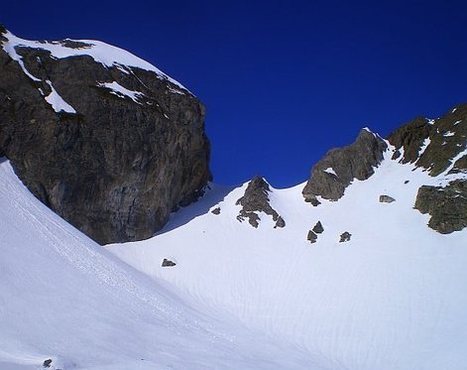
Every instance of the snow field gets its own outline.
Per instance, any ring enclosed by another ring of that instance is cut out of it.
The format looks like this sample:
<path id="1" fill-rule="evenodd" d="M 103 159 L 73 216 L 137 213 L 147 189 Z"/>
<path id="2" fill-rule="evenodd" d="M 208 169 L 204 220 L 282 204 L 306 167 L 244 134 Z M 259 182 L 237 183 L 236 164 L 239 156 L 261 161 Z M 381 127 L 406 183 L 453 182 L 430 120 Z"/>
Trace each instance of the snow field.
<path id="1" fill-rule="evenodd" d="M 467 231 L 442 235 L 426 227 L 429 217 L 413 209 L 417 189 L 423 184 L 439 184 L 444 177 L 432 178 L 423 170 L 391 160 L 392 149 L 385 152 L 385 159 L 372 177 L 365 181 L 355 181 L 338 202 L 323 201 L 317 208 L 305 203 L 301 194 L 304 184 L 288 189 L 274 189 L 270 195 L 272 207 L 287 221 L 285 229 L 274 229 L 271 218 L 262 214 L 258 230 L 236 220 L 239 210 L 235 203 L 243 194 L 247 184 L 228 193 L 225 189 L 215 186 L 200 202 L 173 215 L 172 224 L 181 219 L 193 219 L 177 228 L 172 228 L 170 221 L 165 230 L 147 241 L 107 246 L 121 259 L 157 280 L 162 279 L 179 290 L 180 294 L 196 301 L 207 310 L 215 309 L 233 316 L 249 327 L 308 351 L 311 357 L 332 369 L 462 369 L 465 365 L 465 351 L 467 340 L 467 291 L 464 287 L 467 276 Z M 314 245 L 306 241 L 307 233 L 318 221 L 322 222 L 324 230 Z M 168 256 L 177 260 L 177 267 L 161 268 L 159 263 Z M 339 244 L 339 237 L 345 230 L 353 234 L 349 242 Z M 384 194 L 394 197 L 396 201 L 390 204 L 379 202 L 379 196 Z M 221 207 L 220 215 L 199 211 Z"/>

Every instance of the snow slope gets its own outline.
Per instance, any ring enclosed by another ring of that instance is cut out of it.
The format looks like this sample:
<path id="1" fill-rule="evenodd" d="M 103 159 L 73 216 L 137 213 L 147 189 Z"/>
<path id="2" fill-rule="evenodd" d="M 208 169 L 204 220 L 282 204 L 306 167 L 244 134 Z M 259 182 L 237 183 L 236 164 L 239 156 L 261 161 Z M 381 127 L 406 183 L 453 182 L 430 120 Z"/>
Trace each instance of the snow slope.
<path id="1" fill-rule="evenodd" d="M 271 205 L 286 220 L 286 227 L 274 229 L 273 220 L 263 216 L 258 229 L 236 220 L 240 207 L 234 204 L 243 194 L 247 184 L 233 190 L 213 186 L 200 202 L 176 213 L 163 231 L 148 241 L 111 245 L 107 248 L 123 260 L 158 281 L 163 280 L 178 289 L 180 295 L 196 300 L 207 310 L 215 309 L 238 318 L 244 325 L 307 351 L 311 357 L 334 369 L 467 369 L 467 230 L 442 235 L 427 227 L 428 217 L 412 209 L 419 186 L 423 184 L 447 184 L 447 175 L 434 178 L 410 164 L 403 165 L 391 159 L 393 147 L 385 153 L 385 159 L 369 180 L 352 182 L 339 202 L 323 201 L 317 208 L 305 203 L 301 194 L 304 184 L 288 189 L 274 189 L 270 194 Z M 320 220 L 325 230 L 314 245 L 306 241 L 307 232 Z M 352 234 L 350 242 L 339 243 L 339 235 L 347 230 Z M 178 264 L 170 268 L 161 268 L 161 262 L 166 257 Z M 379 203 L 379 196 L 385 194 L 397 199 L 392 203 Z M 217 207 L 221 209 L 219 216 L 208 211 Z M 291 363 L 284 368 L 296 368 Z"/>
<path id="2" fill-rule="evenodd" d="M 40 369 L 44 360 L 53 359 L 51 369 L 125 370 L 142 369 L 239 369 L 317 368 L 307 352 L 244 327 L 232 317 L 212 310 L 202 314 L 188 300 L 174 294 L 164 282 L 152 280 L 119 260 L 61 219 L 36 199 L 19 181 L 7 160 L 0 160 L 0 370 Z"/>

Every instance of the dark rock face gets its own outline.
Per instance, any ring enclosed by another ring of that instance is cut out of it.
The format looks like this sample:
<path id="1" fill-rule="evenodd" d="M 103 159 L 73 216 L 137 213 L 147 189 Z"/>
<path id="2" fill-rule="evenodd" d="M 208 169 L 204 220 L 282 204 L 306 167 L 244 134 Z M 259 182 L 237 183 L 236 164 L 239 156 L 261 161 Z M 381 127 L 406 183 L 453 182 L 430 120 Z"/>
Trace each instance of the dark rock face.
<path id="1" fill-rule="evenodd" d="M 347 232 L 345 232 L 340 235 L 340 239 L 339 242 L 345 242 L 350 241 L 351 237 L 351 234 L 350 233 L 346 231 Z"/>
<path id="2" fill-rule="evenodd" d="M 461 230 L 467 226 L 467 181 L 456 180 L 445 187 L 423 186 L 419 188 L 416 200 L 415 207 L 423 214 L 428 213 L 431 217 L 428 226 L 441 233 L 445 234 Z"/>
<path id="3" fill-rule="evenodd" d="M 165 258 L 164 258 L 161 265 L 163 267 L 171 267 L 176 266 L 176 263 L 172 261 Z"/>
<path id="4" fill-rule="evenodd" d="M 318 237 L 315 232 L 314 232 L 311 230 L 310 229 L 307 236 L 307 240 L 311 242 L 309 243 L 313 243 L 312 244 L 316 242 Z"/>
<path id="5" fill-rule="evenodd" d="M 380 195 L 379 198 L 379 202 L 384 203 L 391 203 L 395 201 L 396 200 L 392 197 L 388 195 Z"/>
<path id="6" fill-rule="evenodd" d="M 320 234 L 324 232 L 324 229 L 321 222 L 319 221 L 318 221 L 313 228 L 312 231 L 317 234 Z"/>
<path id="7" fill-rule="evenodd" d="M 442 117 L 436 120 L 429 120 L 422 118 L 418 118 L 395 131 L 389 137 L 389 141 L 398 149 L 404 153 L 399 160 L 403 163 L 410 162 L 429 171 L 431 176 L 460 174 L 467 173 L 467 154 L 463 154 L 467 148 L 467 103 L 456 107 Z M 452 180 L 446 187 L 422 186 L 418 191 L 414 207 L 421 212 L 430 214 L 431 218 L 428 226 L 441 233 L 450 233 L 467 227 L 467 182 L 464 177 Z"/>
<path id="8" fill-rule="evenodd" d="M 246 217 L 253 227 L 258 228 L 260 219 L 259 216 L 256 212 L 263 212 L 266 214 L 271 216 L 276 223 L 275 228 L 280 228 L 285 227 L 285 220 L 279 215 L 277 211 L 272 208 L 269 202 L 268 192 L 270 192 L 270 188 L 267 182 L 261 177 L 254 177 L 249 183 L 245 191 L 245 195 L 237 200 L 236 205 L 241 205 L 242 207 L 237 218 L 241 223 Z"/>
<path id="9" fill-rule="evenodd" d="M 53 210 L 76 227 L 101 244 L 138 240 L 150 237 L 165 224 L 171 211 L 197 199 L 210 179 L 209 162 L 210 145 L 204 131 L 204 107 L 192 94 L 156 73 L 135 67 L 105 66 L 96 62 L 89 56 L 75 56 L 59 59 L 51 57 L 50 52 L 38 48 L 16 47 L 16 52 L 21 56 L 26 69 L 38 82 L 27 76 L 19 64 L 0 48 L 0 156 L 5 155 L 12 163 L 17 174 L 32 193 Z M 45 99 L 52 91 L 52 87 L 77 113 L 56 112 Z M 136 100 L 118 93 L 101 84 L 115 82 L 126 89 L 141 93 Z M 84 46 L 68 39 L 61 44 L 76 48 Z M 0 42 L 6 42 L 3 34 Z"/>
<path id="10" fill-rule="evenodd" d="M 417 118 L 394 131 L 388 138 L 389 142 L 396 147 L 396 149 L 403 152 L 402 156 L 399 160 L 403 163 L 414 163 L 418 166 L 429 170 L 431 176 L 436 176 L 447 170 L 452 164 L 452 160 L 467 147 L 467 104 L 463 104 L 458 106 L 440 118 L 435 120 L 429 120 L 425 118 Z M 465 156 L 455 164 L 459 166 L 457 170 L 467 168 L 466 164 L 467 159 Z"/>
<path id="11" fill-rule="evenodd" d="M 281 228 L 285 227 L 286 223 L 285 225 L 285 220 L 280 216 L 279 216 L 276 221 L 276 223 L 274 227 L 275 228 Z"/>
<path id="12" fill-rule="evenodd" d="M 374 167 L 378 166 L 383 158 L 383 154 L 387 147 L 386 143 L 380 138 L 367 130 L 363 128 L 354 143 L 346 147 L 329 151 L 313 168 L 311 172 L 311 176 L 302 192 L 305 200 L 315 206 L 319 204 L 317 196 L 330 200 L 337 200 L 343 196 L 345 189 L 354 179 L 365 180 L 369 178 L 374 172 Z"/>

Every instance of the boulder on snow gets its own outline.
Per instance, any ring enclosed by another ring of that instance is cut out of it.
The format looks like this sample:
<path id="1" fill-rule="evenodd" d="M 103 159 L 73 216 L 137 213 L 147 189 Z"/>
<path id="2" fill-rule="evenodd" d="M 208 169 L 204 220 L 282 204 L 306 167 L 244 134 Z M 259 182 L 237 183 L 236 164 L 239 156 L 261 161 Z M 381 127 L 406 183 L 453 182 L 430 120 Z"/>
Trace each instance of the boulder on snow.
<path id="1" fill-rule="evenodd" d="M 348 232 L 346 231 L 340 235 L 340 239 L 339 242 L 345 242 L 350 241 L 351 237 L 351 234 Z"/>
<path id="2" fill-rule="evenodd" d="M 315 243 L 317 240 L 318 236 L 311 230 L 310 229 L 307 236 L 307 240 L 311 242 L 309 243 Z"/>
<path id="3" fill-rule="evenodd" d="M 216 215 L 219 215 L 221 211 L 221 208 L 219 207 L 217 207 L 210 212 Z"/>
<path id="4" fill-rule="evenodd" d="M 44 361 L 42 365 L 43 368 L 50 368 L 50 367 L 52 363 L 52 359 L 48 359 L 44 360 Z"/>
<path id="5" fill-rule="evenodd" d="M 395 201 L 396 200 L 392 197 L 388 195 L 380 195 L 379 198 L 379 202 L 384 203 L 391 203 Z"/>
<path id="6" fill-rule="evenodd" d="M 442 173 L 452 165 L 452 159 L 466 148 L 467 125 L 463 124 L 467 118 L 467 104 L 460 104 L 438 119 L 432 120 L 423 117 L 419 117 L 400 127 L 390 134 L 388 138 L 389 142 L 399 151 L 403 154 L 399 160 L 401 163 L 415 163 L 416 166 L 425 168 L 431 176 L 436 176 Z"/>
<path id="7" fill-rule="evenodd" d="M 161 265 L 163 267 L 171 267 L 176 266 L 176 263 L 168 259 L 164 258 Z"/>
<path id="8" fill-rule="evenodd" d="M 312 231 L 317 234 L 322 234 L 320 233 L 324 232 L 324 229 L 321 222 L 319 221 L 318 221 L 313 228 Z"/>

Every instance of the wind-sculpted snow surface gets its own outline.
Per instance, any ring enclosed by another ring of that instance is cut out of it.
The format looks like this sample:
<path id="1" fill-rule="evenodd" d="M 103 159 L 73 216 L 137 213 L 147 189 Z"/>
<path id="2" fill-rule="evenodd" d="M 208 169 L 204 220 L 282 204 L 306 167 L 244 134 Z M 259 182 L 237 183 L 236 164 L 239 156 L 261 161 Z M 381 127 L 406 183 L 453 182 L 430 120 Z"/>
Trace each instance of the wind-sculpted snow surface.
<path id="1" fill-rule="evenodd" d="M 175 295 L 164 282 L 152 280 L 120 261 L 63 220 L 36 199 L 18 180 L 8 161 L 0 160 L 0 370 L 28 370 L 39 369 L 51 359 L 50 369 L 126 370 L 183 369 L 237 369 L 324 368 L 315 364 L 307 352 L 244 327 L 232 318 L 214 311 L 202 314 L 188 304 L 190 298 Z"/>
<path id="2" fill-rule="evenodd" d="M 288 189 L 272 189 L 268 195 L 272 207 L 287 220 L 287 227 L 274 229 L 273 220 L 265 214 L 259 213 L 261 221 L 257 229 L 235 220 L 242 206 L 234 204 L 245 192 L 247 184 L 232 191 L 215 205 L 209 200 L 225 190 L 215 186 L 201 201 L 174 214 L 165 231 L 146 241 L 109 246 L 110 250 L 122 259 L 157 280 L 163 279 L 210 309 L 215 308 L 236 317 L 249 327 L 295 345 L 333 369 L 384 370 L 442 369 L 465 370 L 467 341 L 467 268 L 467 229 L 443 235 L 427 227 L 429 218 L 413 208 L 418 190 L 422 185 L 443 186 L 462 174 L 444 174 L 434 177 L 411 163 L 404 164 L 391 159 L 396 149 L 387 143 L 388 149 L 383 154 L 383 159 L 370 178 L 364 181 L 354 180 L 345 190 L 345 195 L 336 202 L 319 199 L 321 206 L 313 207 L 303 201 L 301 192 L 304 184 Z M 308 232 L 319 220 L 324 230 L 313 244 L 307 241 Z M 175 230 L 169 226 L 180 218 L 188 218 L 190 213 L 199 215 Z M 163 268 L 159 265 L 164 258 L 178 261 L 173 268 Z M 198 214 L 205 204 L 211 204 L 211 210 L 219 208 L 217 213 Z M 352 236 L 349 241 L 339 244 L 340 236 L 346 232 Z M 391 203 L 379 202 L 381 194 L 396 200 Z"/>

